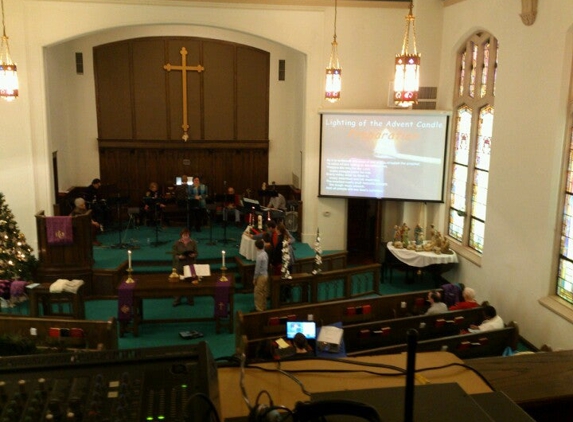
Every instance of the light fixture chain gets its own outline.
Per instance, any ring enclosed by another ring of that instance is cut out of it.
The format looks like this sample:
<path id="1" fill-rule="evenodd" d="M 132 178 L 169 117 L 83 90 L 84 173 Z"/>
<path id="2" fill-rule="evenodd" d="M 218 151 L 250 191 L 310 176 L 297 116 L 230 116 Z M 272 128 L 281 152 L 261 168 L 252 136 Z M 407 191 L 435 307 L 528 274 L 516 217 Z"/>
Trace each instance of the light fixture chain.
<path id="1" fill-rule="evenodd" d="M 6 37 L 5 19 L 4 8 L 4 0 L 1 0 L 2 22 L 3 32 L 3 36 Z"/>
<path id="2" fill-rule="evenodd" d="M 336 40 L 336 36 L 337 18 L 337 0 L 335 0 L 335 5 L 334 22 L 334 40 Z"/>

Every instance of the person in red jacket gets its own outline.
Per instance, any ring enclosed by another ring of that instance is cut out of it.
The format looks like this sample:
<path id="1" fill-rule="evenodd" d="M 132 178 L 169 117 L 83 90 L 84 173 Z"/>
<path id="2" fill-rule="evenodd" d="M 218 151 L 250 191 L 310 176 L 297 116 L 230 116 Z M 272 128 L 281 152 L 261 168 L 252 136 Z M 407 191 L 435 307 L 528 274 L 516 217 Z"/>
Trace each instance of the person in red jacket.
<path id="1" fill-rule="evenodd" d="M 455 305 L 449 307 L 449 311 L 456 310 L 469 309 L 474 308 L 479 306 L 475 298 L 475 291 L 471 288 L 465 287 L 462 293 L 463 301 L 459 302 Z"/>

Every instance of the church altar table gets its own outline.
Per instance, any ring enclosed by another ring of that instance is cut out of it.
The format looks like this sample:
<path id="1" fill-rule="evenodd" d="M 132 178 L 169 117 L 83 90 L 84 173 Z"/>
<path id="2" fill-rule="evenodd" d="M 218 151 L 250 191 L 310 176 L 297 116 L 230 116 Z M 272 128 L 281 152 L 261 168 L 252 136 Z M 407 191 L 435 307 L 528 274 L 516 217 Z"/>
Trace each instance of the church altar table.
<path id="1" fill-rule="evenodd" d="M 132 275 L 135 282 L 133 286 L 132 316 L 131 320 L 125 320 L 118 316 L 120 323 L 120 337 L 127 331 L 132 331 L 134 336 L 138 336 L 139 324 L 144 322 L 151 323 L 181 322 L 194 321 L 204 321 L 215 320 L 217 324 L 216 330 L 219 334 L 220 318 L 217 313 L 189 318 L 179 318 L 175 321 L 170 319 L 144 319 L 143 304 L 143 299 L 150 298 L 171 298 L 177 296 L 212 296 L 217 301 L 217 291 L 221 274 L 214 274 L 203 278 L 196 284 L 187 281 L 169 282 L 169 275 L 152 273 Z M 233 333 L 234 299 L 234 275 L 226 272 L 228 287 L 226 292 L 228 303 L 228 332 Z"/>
<path id="2" fill-rule="evenodd" d="M 256 240 L 252 239 L 247 235 L 243 234 L 241 238 L 240 246 L 239 251 L 240 255 L 241 255 L 247 259 L 254 261 L 256 260 L 256 254 L 257 250 L 255 244 Z"/>
<path id="3" fill-rule="evenodd" d="M 391 242 L 388 242 L 387 246 L 389 251 L 398 259 L 409 266 L 420 268 L 426 267 L 433 265 L 453 264 L 458 263 L 458 258 L 454 250 L 452 254 L 438 254 L 431 252 L 421 251 L 421 252 L 404 249 L 398 249 L 393 246 Z"/>

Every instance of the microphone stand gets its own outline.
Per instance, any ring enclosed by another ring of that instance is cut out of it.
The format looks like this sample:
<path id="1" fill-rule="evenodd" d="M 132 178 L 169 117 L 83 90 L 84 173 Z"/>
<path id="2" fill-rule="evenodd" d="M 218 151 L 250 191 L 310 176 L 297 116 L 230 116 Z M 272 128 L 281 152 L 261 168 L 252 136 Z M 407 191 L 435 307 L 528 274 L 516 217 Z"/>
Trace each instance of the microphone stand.
<path id="1" fill-rule="evenodd" d="M 218 243 L 212 239 L 213 227 L 212 215 L 211 217 L 212 210 L 208 208 L 206 208 L 207 215 L 209 220 L 210 233 L 209 242 L 207 242 L 207 245 L 215 245 Z"/>
<path id="2" fill-rule="evenodd" d="M 152 245 L 156 247 L 164 244 L 168 242 L 166 241 L 159 242 L 159 232 L 161 221 L 159 220 L 161 220 L 158 216 L 158 210 L 160 207 L 161 203 L 159 198 L 154 198 L 153 201 L 154 211 L 155 231 L 155 235 L 156 239 L 154 243 Z"/>
<path id="3" fill-rule="evenodd" d="M 228 216 L 229 212 L 228 205 L 228 194 L 226 182 L 225 180 L 224 183 L 223 206 L 223 225 L 224 233 L 222 241 L 225 245 L 229 241 L 235 242 L 235 239 L 231 238 L 227 238 L 227 234 Z"/>
<path id="4" fill-rule="evenodd" d="M 121 196 L 119 192 L 118 191 L 116 201 L 116 205 L 118 224 L 118 238 L 119 242 L 117 244 L 113 245 L 112 244 L 112 248 L 117 249 L 126 249 L 131 247 L 131 245 L 129 244 L 123 243 L 122 238 L 123 224 L 121 216 Z"/>

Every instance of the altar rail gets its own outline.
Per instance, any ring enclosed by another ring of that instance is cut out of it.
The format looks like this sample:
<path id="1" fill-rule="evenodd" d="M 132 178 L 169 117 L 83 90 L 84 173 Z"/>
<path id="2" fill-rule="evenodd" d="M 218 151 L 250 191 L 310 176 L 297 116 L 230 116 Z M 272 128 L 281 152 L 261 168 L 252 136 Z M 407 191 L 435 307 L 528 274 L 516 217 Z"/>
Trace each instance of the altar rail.
<path id="1" fill-rule="evenodd" d="M 409 315 L 421 315 L 427 310 L 426 300 L 429 290 L 364 298 L 332 301 L 295 306 L 281 309 L 272 309 L 260 312 L 244 313 L 238 311 L 235 320 L 236 347 L 238 352 L 250 349 L 249 343 L 253 343 L 263 339 L 274 339 L 284 336 L 286 332 L 286 320 L 299 321 L 307 320 L 310 316 L 320 326 L 341 322 L 345 325 L 371 321 L 386 320 Z M 248 358 L 255 355 L 247 353 Z"/>
<path id="2" fill-rule="evenodd" d="M 271 276 L 270 289 L 271 308 L 275 309 L 310 303 L 317 303 L 352 298 L 374 294 L 379 294 L 380 290 L 381 268 L 380 264 L 371 264 L 360 266 L 330 271 L 323 271 L 317 274 L 305 273 L 293 273 L 291 279 L 284 279 L 279 276 Z M 291 297 L 285 300 L 280 291 L 289 287 L 291 291 Z"/>
<path id="3" fill-rule="evenodd" d="M 102 321 L 34 318 L 16 315 L 0 316 L 0 333 L 14 335 L 33 340 L 39 346 L 102 350 L 118 350 L 118 329 L 116 319 L 111 317 L 108 321 Z M 60 331 L 58 336 L 56 330 Z"/>
<path id="4" fill-rule="evenodd" d="M 236 255 L 235 260 L 237 264 L 238 271 L 243 288 L 239 291 L 244 292 L 253 291 L 253 285 L 252 283 L 254 274 L 255 264 L 254 262 L 248 261 Z M 332 270 L 345 269 L 347 266 L 347 251 L 322 255 L 322 270 L 327 272 Z M 297 259 L 293 265 L 292 274 L 302 273 L 310 273 L 313 271 L 315 264 L 315 258 L 313 257 Z"/>

